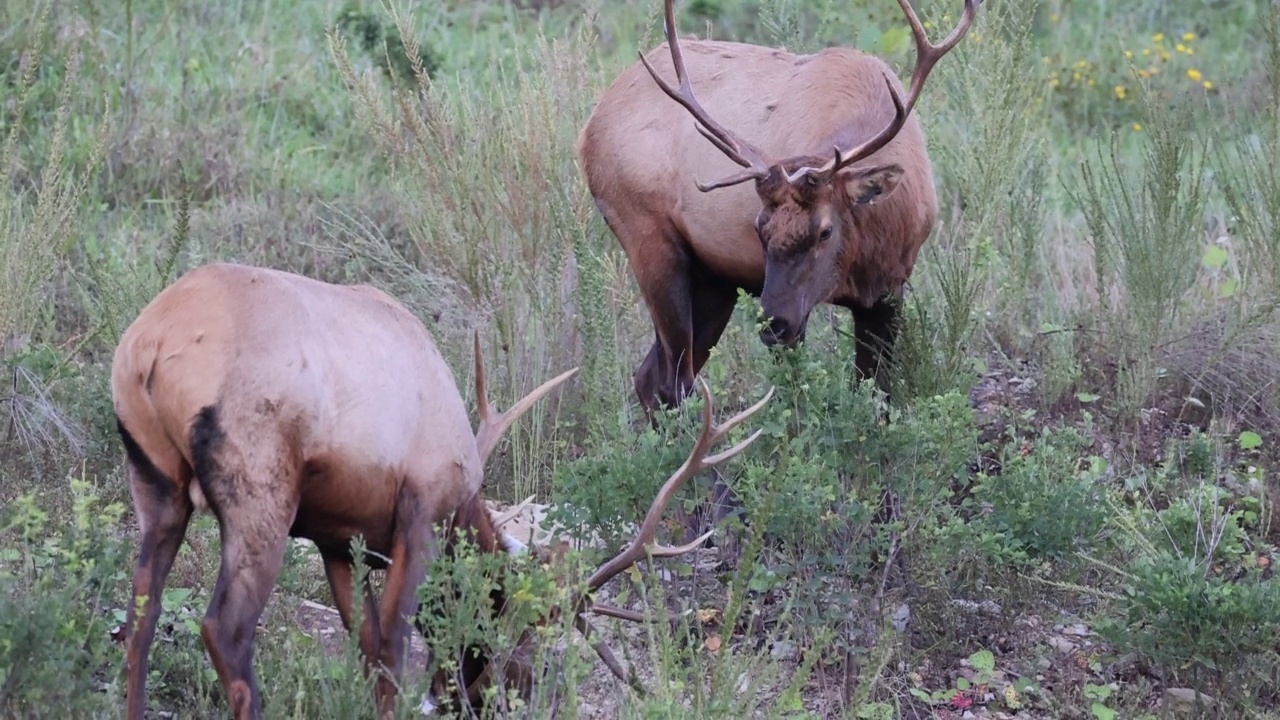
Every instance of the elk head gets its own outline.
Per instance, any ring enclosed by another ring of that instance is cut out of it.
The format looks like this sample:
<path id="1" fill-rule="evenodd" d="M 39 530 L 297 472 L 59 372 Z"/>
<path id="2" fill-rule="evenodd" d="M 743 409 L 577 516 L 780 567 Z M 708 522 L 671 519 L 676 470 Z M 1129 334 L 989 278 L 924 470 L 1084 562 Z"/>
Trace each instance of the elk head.
<path id="1" fill-rule="evenodd" d="M 691 478 L 739 454 L 760 436 L 760 429 L 732 447 L 717 454 L 709 455 L 713 447 L 733 429 L 761 409 L 773 395 L 772 387 L 758 402 L 719 425 L 713 424 L 714 403 L 705 382 L 698 381 L 704 402 L 701 432 L 686 460 L 661 487 L 644 518 L 635 537 L 619 554 L 599 565 L 584 582 L 585 592 L 570 595 L 568 602 L 551 610 L 539 623 L 544 626 L 558 622 L 565 612 L 572 614 L 574 627 L 592 642 L 593 649 L 616 677 L 637 690 L 643 690 L 635 676 L 625 670 L 607 645 L 599 640 L 590 640 L 594 630 L 587 616 L 593 614 L 641 622 L 654 619 L 634 611 L 593 602 L 593 597 L 606 583 L 642 559 L 678 556 L 693 551 L 711 537 L 713 530 L 684 545 L 674 547 L 656 544 L 655 539 L 666 506 Z M 484 689 L 495 682 L 501 682 L 527 700 L 540 673 L 535 665 L 537 652 L 535 631 L 530 627 L 520 635 L 512 650 L 499 661 L 478 648 L 467 648 L 467 658 L 454 677 L 440 670 L 433 679 L 432 689 L 437 698 L 451 697 L 464 700 L 474 709 L 481 707 Z M 554 564 L 562 562 L 570 545 L 563 541 L 551 548 L 531 548 L 540 562 Z M 482 427 L 486 424 L 487 404 L 484 393 L 484 377 L 477 346 L 477 396 L 480 402 Z M 499 517 L 486 517 L 478 525 L 498 528 L 522 509 L 518 507 Z M 501 582 L 490 598 L 495 612 L 501 612 L 507 598 Z M 514 539 L 502 536 L 508 550 L 519 551 Z M 450 679 L 457 682 L 456 691 L 449 693 Z"/>
<path id="2" fill-rule="evenodd" d="M 641 52 L 640 59 L 658 86 L 694 117 L 699 132 L 743 170 L 723 179 L 706 183 L 694 181 L 703 193 L 753 180 L 761 203 L 755 226 L 765 254 L 765 279 L 760 301 L 771 325 L 760 334 L 764 343 L 791 345 L 802 341 L 810 311 L 837 290 L 846 252 L 859 231 L 860 218 L 871 207 L 892 195 L 903 176 L 903 168 L 896 163 L 869 163 L 876 152 L 891 142 L 903 127 L 935 63 L 964 37 L 974 18 L 979 0 L 966 0 L 961 22 L 941 44 L 933 45 L 907 0 L 898 0 L 913 33 L 918 55 L 907 99 L 904 103 L 893 80 L 884 76 L 886 91 L 894 111 L 892 120 L 874 135 L 848 147 L 833 146 L 831 155 L 772 158 L 711 118 L 693 92 L 676 31 L 673 0 L 665 0 L 665 31 L 679 85 L 678 89 L 666 82 Z"/>

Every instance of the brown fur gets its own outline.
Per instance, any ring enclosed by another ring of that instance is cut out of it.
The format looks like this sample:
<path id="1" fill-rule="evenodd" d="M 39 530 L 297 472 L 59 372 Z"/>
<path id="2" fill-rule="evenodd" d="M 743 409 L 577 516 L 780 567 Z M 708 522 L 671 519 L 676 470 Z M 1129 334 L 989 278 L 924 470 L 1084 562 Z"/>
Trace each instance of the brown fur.
<path id="1" fill-rule="evenodd" d="M 817 167 L 831 159 L 835 146 L 847 148 L 876 134 L 892 120 L 896 111 L 885 78 L 902 94 L 902 83 L 882 60 L 850 48 L 828 48 L 809 56 L 732 41 L 681 41 L 692 86 L 703 107 L 718 122 L 778 161 L 754 188 L 737 185 L 701 192 L 694 181 L 713 181 L 741 169 L 697 131 L 691 115 L 664 94 L 640 61 L 627 68 L 603 94 L 576 143 L 580 165 L 600 211 L 626 253 L 655 325 L 655 344 L 636 374 L 636 392 L 647 411 L 682 401 L 729 319 L 738 287 L 758 296 L 773 325 L 761 334 L 765 342 L 801 342 L 809 313 L 818 303 L 833 303 L 853 310 L 861 345 L 891 333 L 892 307 L 937 220 L 937 200 L 922 127 L 913 113 L 887 145 L 814 187 L 803 177 L 793 185 L 782 175 L 803 166 Z M 646 59 L 669 82 L 675 75 L 667 42 L 648 52 Z M 880 355 L 859 352 L 858 369 L 864 375 L 875 375 Z M 819 239 L 827 226 L 831 237 Z"/>
<path id="2" fill-rule="evenodd" d="M 451 535 L 470 531 L 485 552 L 504 551 L 480 498 L 483 459 L 452 373 L 423 325 L 395 299 L 372 287 L 332 285 L 276 270 L 215 263 L 191 271 L 155 297 L 123 335 L 112 363 L 112 390 L 141 537 L 128 625 L 128 717 L 140 720 L 144 715 L 147 661 L 165 581 L 193 511 L 207 505 L 219 519 L 223 562 L 201 632 L 235 718 L 261 717 L 262 707 L 251 661 L 254 629 L 278 574 L 288 536 L 308 538 L 319 548 L 342 620 L 350 631 L 354 594 L 349 543 L 358 535 L 367 541 L 369 566 L 389 572 L 380 604 L 366 585 L 360 645 L 367 662 L 384 667 L 377 694 L 384 713 L 392 707 L 419 585 L 437 551 L 433 525 L 448 523 Z"/>

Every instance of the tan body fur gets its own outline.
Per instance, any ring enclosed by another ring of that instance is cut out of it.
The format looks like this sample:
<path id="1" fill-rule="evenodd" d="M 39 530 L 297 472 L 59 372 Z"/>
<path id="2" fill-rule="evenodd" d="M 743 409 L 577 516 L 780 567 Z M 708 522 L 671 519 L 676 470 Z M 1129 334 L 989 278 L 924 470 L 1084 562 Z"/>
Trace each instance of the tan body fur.
<path id="1" fill-rule="evenodd" d="M 113 362 L 112 393 L 129 464 L 129 480 L 142 537 L 128 628 L 128 717 L 143 717 L 147 660 L 164 583 L 193 510 L 206 504 L 218 516 L 222 541 L 222 566 L 201 632 L 236 718 L 260 717 L 261 704 L 251 662 L 253 632 L 280 568 L 288 536 L 312 539 L 320 551 L 342 620 L 351 629 L 353 595 L 350 540 L 365 537 L 369 566 L 389 570 L 380 607 L 367 585 L 360 643 L 367 661 L 388 670 L 378 683 L 380 703 L 389 709 L 417 605 L 414 594 L 438 548 L 431 525 L 455 519 L 450 533 L 470 529 L 486 551 L 503 551 L 480 498 L 483 456 L 450 370 L 423 325 L 393 298 L 371 287 L 333 285 L 274 270 L 215 263 L 190 271 L 152 300 L 122 337 Z"/>
<path id="2" fill-rule="evenodd" d="M 429 506 L 446 509 L 430 520 L 438 522 L 480 489 L 482 473 L 467 412 L 458 394 L 439 391 L 455 385 L 452 374 L 420 322 L 392 298 L 372 287 L 331 285 L 275 270 L 216 264 L 193 270 L 155 298 L 121 339 L 113 368 L 112 387 L 117 417 L 129 418 L 128 430 L 148 458 L 184 492 L 201 495 L 201 485 L 192 483 L 191 425 L 204 407 L 218 407 L 219 421 L 252 442 L 284 425 L 293 432 L 290 461 L 303 471 L 297 479 L 296 534 L 344 553 L 353 537 L 362 533 L 371 551 L 390 554 L 390 528 L 385 522 L 404 486 L 411 483 Z M 415 345 L 420 352 L 402 352 Z"/>
<path id="3" fill-rule="evenodd" d="M 701 193 L 694 183 L 726 175 L 738 167 L 696 131 L 694 121 L 662 92 L 639 61 L 626 69 L 605 92 L 578 138 L 577 152 L 591 192 L 626 252 L 643 289 L 668 267 L 661 260 L 675 234 L 706 269 L 753 293 L 760 293 L 765 280 L 765 256 L 755 223 L 762 204 L 754 188 L 743 184 Z M 903 85 L 881 59 L 847 48 L 828 48 L 812 55 L 797 55 L 773 48 L 723 41 L 682 41 L 693 86 L 707 111 L 775 157 L 827 158 L 835 145 L 844 146 L 873 134 L 893 118 L 893 107 L 882 77 L 887 74 L 900 92 Z M 815 302 L 872 306 L 886 290 L 897 290 L 912 272 L 920 248 L 936 223 L 937 201 L 924 136 L 916 116 L 911 114 L 899 134 L 872 157 L 852 167 L 899 164 L 904 172 L 898 191 L 859 213 L 860 232 L 846 244 L 836 289 Z M 660 74 L 673 75 L 669 46 L 664 42 L 646 55 Z"/>

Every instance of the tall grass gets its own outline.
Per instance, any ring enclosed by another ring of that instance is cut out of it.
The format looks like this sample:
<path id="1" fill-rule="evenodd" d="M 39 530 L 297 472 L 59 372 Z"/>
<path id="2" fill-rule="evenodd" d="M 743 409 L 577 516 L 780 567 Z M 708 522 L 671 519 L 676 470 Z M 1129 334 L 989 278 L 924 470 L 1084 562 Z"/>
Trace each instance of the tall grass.
<path id="1" fill-rule="evenodd" d="M 581 365 L 581 396 L 590 408 L 615 406 L 623 383 L 621 350 L 635 344 L 619 330 L 640 325 L 634 292 L 618 261 L 620 250 L 606 237 L 571 151 L 577 130 L 585 121 L 601 78 L 590 70 L 594 40 L 584 24 L 567 37 L 552 40 L 540 34 L 531 40 L 512 43 L 513 60 L 475 69 L 466 75 L 431 77 L 417 64 L 411 86 L 385 83 L 381 75 L 357 69 L 343 35 L 329 32 L 329 46 L 362 121 L 391 166 L 391 182 L 405 225 L 404 239 L 395 241 L 370 230 L 353 217 L 334 226 L 345 254 L 361 263 L 372 276 L 386 278 L 399 296 L 431 319 L 431 329 L 445 349 L 465 348 L 472 329 L 481 329 L 491 386 L 498 395 L 513 397 L 566 368 Z M 514 433 L 511 456 L 522 461 L 545 456 L 552 434 L 540 416 L 530 435 Z M 413 17 L 393 8 L 391 17 L 411 58 L 417 53 Z M 541 475 L 536 463 L 514 468 L 517 495 L 545 489 L 533 479 Z M 455 367 L 467 367 L 467 356 L 454 350 Z"/>
<path id="2" fill-rule="evenodd" d="M 109 114 L 105 109 L 95 138 L 77 179 L 67 157 L 70 142 L 72 98 L 80 89 L 81 54 L 72 51 L 67 58 L 61 90 L 49 133 L 48 151 L 37 173 L 21 165 L 17 150 L 20 143 L 31 143 L 31 126 L 24 122 L 32 92 L 43 63 L 52 4 L 43 4 L 30 31 L 30 42 L 19 57 L 5 124 L 6 130 L 0 156 L 1 178 L 6 190 L 0 197 L 0 288 L 0 341 L 6 354 L 21 349 L 40 325 L 54 320 L 46 313 L 56 269 L 77 232 L 86 193 L 106 150 L 106 140 L 110 131 Z"/>

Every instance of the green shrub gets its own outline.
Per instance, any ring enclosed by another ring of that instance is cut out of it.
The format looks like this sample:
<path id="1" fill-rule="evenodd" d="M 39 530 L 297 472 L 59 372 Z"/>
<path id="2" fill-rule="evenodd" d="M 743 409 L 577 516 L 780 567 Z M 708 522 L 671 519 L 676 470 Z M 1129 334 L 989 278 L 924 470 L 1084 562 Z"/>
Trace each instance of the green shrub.
<path id="1" fill-rule="evenodd" d="M 1129 560 L 1113 569 L 1120 582 L 1120 592 L 1098 626 L 1099 632 L 1122 652 L 1135 652 L 1173 677 L 1212 694 L 1233 707 L 1250 707 L 1264 688 L 1257 679 L 1280 670 L 1274 644 L 1280 626 L 1273 609 L 1280 600 L 1280 586 L 1266 576 L 1269 559 L 1258 544 L 1266 523 L 1260 498 L 1226 489 L 1249 487 L 1248 478 L 1220 461 L 1223 451 L 1219 443 L 1199 434 L 1171 445 L 1170 459 L 1147 479 L 1133 481 L 1131 495 L 1144 501 L 1138 507 L 1119 512 L 1113 521 Z"/>
<path id="2" fill-rule="evenodd" d="M 64 517 L 51 517 L 32 494 L 19 497 L 5 510 L 0 536 L 7 539 L 0 555 L 0 714 L 16 717 L 42 713 L 52 706 L 69 716 L 93 715 L 115 705 L 119 695 L 114 675 L 122 659 L 112 641 L 113 613 L 120 587 L 128 581 L 128 548 L 114 532 L 124 511 L 123 505 L 104 503 L 91 484 L 71 476 L 72 506 Z"/>
<path id="3" fill-rule="evenodd" d="M 973 484 L 972 495 L 978 506 L 975 520 L 999 534 L 1013 553 L 1027 563 L 1036 564 L 1047 559 L 1060 562 L 1073 560 L 1076 552 L 1093 550 L 1098 535 L 1106 524 L 1108 488 L 1104 485 L 1106 463 L 1100 458 L 1091 458 L 1084 469 L 1079 469 L 1081 458 L 1092 442 L 1074 429 L 1049 430 L 1035 442 L 1006 444 L 998 475 L 979 474 Z"/>

